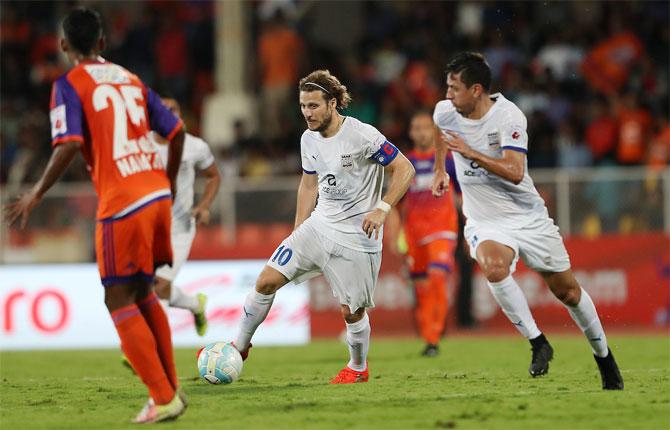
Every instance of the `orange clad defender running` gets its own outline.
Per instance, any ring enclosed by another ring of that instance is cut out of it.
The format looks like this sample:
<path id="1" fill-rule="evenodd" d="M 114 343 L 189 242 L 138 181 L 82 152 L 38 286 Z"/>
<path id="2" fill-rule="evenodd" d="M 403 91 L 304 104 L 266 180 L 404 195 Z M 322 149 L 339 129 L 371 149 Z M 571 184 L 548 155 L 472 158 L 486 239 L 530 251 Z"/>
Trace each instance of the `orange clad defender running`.
<path id="1" fill-rule="evenodd" d="M 454 256 L 458 233 L 458 216 L 453 196 L 449 193 L 439 200 L 432 196 L 431 189 L 435 157 L 433 141 L 436 131 L 430 113 L 421 112 L 414 115 L 411 121 L 409 135 L 414 144 L 414 148 L 407 156 L 414 166 L 416 174 L 410 188 L 401 203 L 400 213 L 407 245 L 407 256 L 411 278 L 414 286 L 416 299 L 415 317 L 421 337 L 425 340 L 426 346 L 422 354 L 426 356 L 434 356 L 438 354 L 438 345 L 445 328 L 448 307 L 447 286 L 452 280 L 454 268 Z M 453 158 L 447 157 L 447 168 L 451 174 L 453 189 L 458 190 L 453 167 Z"/>

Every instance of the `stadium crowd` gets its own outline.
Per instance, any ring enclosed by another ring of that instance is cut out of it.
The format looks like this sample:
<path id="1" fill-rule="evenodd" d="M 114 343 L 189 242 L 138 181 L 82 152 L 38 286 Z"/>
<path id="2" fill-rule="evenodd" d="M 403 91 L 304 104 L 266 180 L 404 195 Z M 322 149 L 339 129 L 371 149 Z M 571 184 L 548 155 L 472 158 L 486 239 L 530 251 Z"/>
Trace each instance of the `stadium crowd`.
<path id="1" fill-rule="evenodd" d="M 261 123 L 260 133 L 249 135 L 242 120 L 238 123 L 235 144 L 219 154 L 229 171 L 223 175 L 262 176 L 292 174 L 300 170 L 295 148 L 304 126 L 295 102 L 294 88 L 299 77 L 312 66 L 329 68 L 350 84 L 354 100 L 347 113 L 377 126 L 392 141 L 405 148 L 408 144 L 407 125 L 412 113 L 422 108 L 430 109 L 444 94 L 444 64 L 449 55 L 460 50 L 483 51 L 492 67 L 494 85 L 527 114 L 530 140 L 529 167 L 574 167 L 596 165 L 667 165 L 670 142 L 670 125 L 668 119 L 669 17 L 667 2 L 350 2 L 345 9 L 331 2 L 261 1 L 250 3 L 254 55 L 249 56 L 249 89 L 258 93 Z M 108 18 L 106 57 L 135 71 L 149 86 L 167 91 L 181 101 L 189 128 L 198 134 L 204 98 L 214 91 L 214 2 L 102 2 L 95 4 Z M 15 184 L 30 182 L 46 161 L 50 152 L 47 111 L 50 83 L 65 71 L 65 62 L 58 52 L 57 18 L 77 2 L 7 2 L 3 4 L 2 32 L 2 159 L 0 182 Z M 66 180 L 81 180 L 87 178 L 83 168 L 72 168 Z"/>

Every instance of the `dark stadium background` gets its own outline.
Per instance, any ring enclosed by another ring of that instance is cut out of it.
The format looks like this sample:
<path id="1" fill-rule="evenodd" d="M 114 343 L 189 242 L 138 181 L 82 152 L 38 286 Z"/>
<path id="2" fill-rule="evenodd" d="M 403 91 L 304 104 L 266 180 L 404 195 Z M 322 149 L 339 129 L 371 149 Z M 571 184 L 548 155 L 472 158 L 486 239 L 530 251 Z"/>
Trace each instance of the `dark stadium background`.
<path id="1" fill-rule="evenodd" d="M 668 2 L 462 2 L 382 1 L 356 2 L 268 1 L 230 2 L 187 1 L 91 2 L 80 3 L 98 9 L 105 23 L 108 47 L 103 56 L 132 70 L 157 91 L 175 96 L 181 103 L 189 131 L 206 139 L 214 148 L 225 183 L 215 205 L 213 225 L 199 231 L 191 256 L 195 259 L 265 259 L 291 230 L 299 168 L 298 141 L 304 127 L 297 104 L 296 79 L 316 68 L 328 68 L 350 88 L 354 101 L 346 113 L 373 124 L 402 149 L 408 149 L 407 124 L 414 111 L 432 108 L 444 95 L 444 67 L 450 56 L 465 49 L 484 52 L 493 70 L 494 88 L 519 105 L 527 116 L 530 147 L 527 164 L 564 236 L 576 270 L 594 298 L 607 328 L 655 330 L 668 328 L 670 307 L 670 172 L 669 75 L 670 31 Z M 1 74 L 0 127 L 1 136 L 0 183 L 3 203 L 38 178 L 50 154 L 49 101 L 51 83 L 69 67 L 59 51 L 59 19 L 79 2 L 2 2 L 0 29 Z M 1 226 L 0 261 L 3 265 L 92 262 L 95 198 L 80 158 L 34 214 L 26 231 Z M 403 258 L 387 250 L 377 295 L 375 334 L 412 334 L 412 293 L 404 277 Z M 458 322 L 491 330 L 513 331 L 495 307 L 477 271 L 470 284 L 473 320 L 456 316 L 469 313 L 468 302 L 453 291 L 450 330 L 459 329 Z M 517 276 L 542 324 L 571 327 L 567 315 L 535 275 L 520 268 Z M 312 336 L 334 336 L 341 330 L 338 312 L 327 286 L 318 279 L 311 289 Z"/>

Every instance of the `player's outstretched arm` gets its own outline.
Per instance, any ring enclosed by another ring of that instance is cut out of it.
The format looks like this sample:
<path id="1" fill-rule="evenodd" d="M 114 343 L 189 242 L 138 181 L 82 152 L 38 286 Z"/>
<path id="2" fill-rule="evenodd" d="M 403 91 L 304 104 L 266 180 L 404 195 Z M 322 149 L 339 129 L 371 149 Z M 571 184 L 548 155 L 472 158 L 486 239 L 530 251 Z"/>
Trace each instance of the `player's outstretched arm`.
<path id="1" fill-rule="evenodd" d="M 379 232 L 386 219 L 388 213 L 393 206 L 397 204 L 407 191 L 415 174 L 415 170 L 412 164 L 402 153 L 398 152 L 397 156 L 385 167 L 390 175 L 390 179 L 387 191 L 375 209 L 367 214 L 364 219 L 362 227 L 368 237 L 372 237 L 373 232 L 375 235 L 375 239 L 379 239 Z"/>
<path id="2" fill-rule="evenodd" d="M 434 174 L 432 188 L 432 193 L 434 197 L 441 197 L 448 190 L 449 184 L 449 176 L 446 170 L 445 164 L 446 166 L 447 147 L 445 142 L 440 137 L 442 133 L 436 126 L 435 129 L 434 141 L 435 149 L 435 153 Z"/>
<path id="3" fill-rule="evenodd" d="M 59 144 L 54 148 L 46 168 L 41 177 L 28 193 L 20 195 L 18 199 L 5 206 L 5 218 L 9 226 L 13 223 L 20 217 L 20 227 L 24 228 L 27 222 L 29 214 L 41 200 L 43 196 L 53 185 L 64 172 L 69 165 L 76 154 L 79 151 L 80 143 L 75 141 L 67 141 Z"/>
<path id="4" fill-rule="evenodd" d="M 300 184 L 298 189 L 297 198 L 296 216 L 294 226 L 294 230 L 310 216 L 316 205 L 318 193 L 318 179 L 317 174 L 313 174 L 303 173 Z"/>
<path id="5" fill-rule="evenodd" d="M 513 150 L 503 150 L 503 154 L 502 158 L 495 158 L 487 156 L 471 148 L 458 133 L 447 131 L 440 138 L 449 150 L 460 153 L 465 158 L 475 161 L 479 166 L 492 173 L 517 185 L 523 180 L 525 172 L 525 153 Z"/>
<path id="6" fill-rule="evenodd" d="M 213 163 L 207 168 L 201 171 L 204 176 L 205 176 L 206 180 L 203 196 L 197 206 L 192 209 L 191 214 L 199 225 L 208 224 L 209 222 L 210 214 L 209 209 L 220 187 L 221 179 L 219 171 L 215 163 Z"/>
<path id="7" fill-rule="evenodd" d="M 169 142 L 168 157 L 168 161 L 166 171 L 168 177 L 170 181 L 171 186 L 172 198 L 176 197 L 177 187 L 176 181 L 181 161 L 185 136 L 184 128 L 182 127 Z"/>

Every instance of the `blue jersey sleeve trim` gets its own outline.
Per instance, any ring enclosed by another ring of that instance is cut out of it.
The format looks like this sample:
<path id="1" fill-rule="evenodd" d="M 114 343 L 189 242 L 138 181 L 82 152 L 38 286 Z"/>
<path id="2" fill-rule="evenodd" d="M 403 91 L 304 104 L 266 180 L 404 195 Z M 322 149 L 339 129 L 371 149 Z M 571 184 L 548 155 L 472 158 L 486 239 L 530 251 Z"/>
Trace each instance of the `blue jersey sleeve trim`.
<path id="1" fill-rule="evenodd" d="M 162 102 L 159 96 L 150 88 L 146 87 L 147 93 L 147 107 L 149 115 L 150 128 L 155 131 L 163 137 L 169 140 L 176 134 L 182 124 L 181 120 L 174 115 Z"/>
<path id="2" fill-rule="evenodd" d="M 79 97 L 71 83 L 67 79 L 67 75 L 60 78 L 53 83 L 54 91 L 54 96 L 52 102 L 51 109 L 61 105 L 65 105 L 65 121 L 67 125 L 67 130 L 52 137 L 52 144 L 53 146 L 64 141 L 69 138 L 83 142 L 83 108 Z"/>
<path id="3" fill-rule="evenodd" d="M 436 262 L 432 262 L 427 266 L 430 268 L 436 268 L 441 269 L 447 272 L 451 273 L 452 271 L 452 269 L 450 265 L 448 264 Z"/>
<path id="4" fill-rule="evenodd" d="M 315 174 L 318 172 L 314 171 L 309 171 L 303 168 L 303 172 L 307 174 Z"/>
<path id="5" fill-rule="evenodd" d="M 500 148 L 503 150 L 512 150 L 517 152 L 521 152 L 525 154 L 527 154 L 527 150 L 523 148 L 512 146 L 505 146 Z"/>
<path id="6" fill-rule="evenodd" d="M 455 191 L 459 195 L 463 194 L 462 193 L 459 182 L 458 183 L 457 175 L 455 167 L 455 163 L 452 156 L 447 155 L 445 162 L 445 167 Z"/>
<path id="7" fill-rule="evenodd" d="M 386 141 L 381 145 L 380 149 L 368 158 L 383 166 L 385 166 L 395 159 L 399 151 L 398 148 L 388 141 Z"/>

